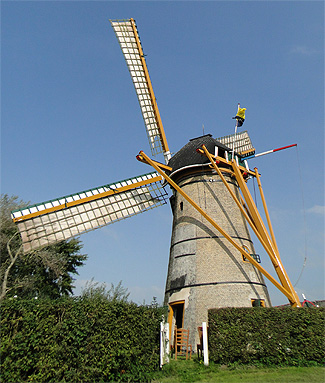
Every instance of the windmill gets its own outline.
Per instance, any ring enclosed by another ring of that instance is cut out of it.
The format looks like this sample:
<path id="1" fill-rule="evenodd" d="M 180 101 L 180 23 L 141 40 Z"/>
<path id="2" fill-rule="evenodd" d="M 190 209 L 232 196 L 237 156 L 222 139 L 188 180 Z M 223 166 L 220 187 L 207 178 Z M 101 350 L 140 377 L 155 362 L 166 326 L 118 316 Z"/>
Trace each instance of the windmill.
<path id="1" fill-rule="evenodd" d="M 215 139 L 209 134 L 192 139 L 177 152 L 171 155 L 154 94 L 135 20 L 110 20 L 126 61 L 136 92 L 144 121 L 152 155 L 163 153 L 165 164 L 154 160 L 142 151 L 137 155 L 138 160 L 154 168 L 153 172 L 87 190 L 37 204 L 12 212 L 12 219 L 18 225 L 25 252 L 76 236 L 167 203 L 168 194 L 165 189 L 167 184 L 171 187 L 172 194 L 170 200 L 173 216 L 173 223 L 169 263 L 165 294 L 165 303 L 169 308 L 169 320 L 171 332 L 173 326 L 191 328 L 191 344 L 195 343 L 195 329 L 206 319 L 209 308 L 226 307 L 272 306 L 264 279 L 269 279 L 288 299 L 292 307 L 301 305 L 281 261 L 265 201 L 258 171 L 249 169 L 247 159 L 257 155 L 247 131 Z M 261 266 L 259 257 L 255 252 L 248 228 L 249 226 L 263 246 L 275 269 L 279 282 Z M 267 229 L 247 187 L 247 181 L 253 177 L 257 179 L 267 222 Z"/>

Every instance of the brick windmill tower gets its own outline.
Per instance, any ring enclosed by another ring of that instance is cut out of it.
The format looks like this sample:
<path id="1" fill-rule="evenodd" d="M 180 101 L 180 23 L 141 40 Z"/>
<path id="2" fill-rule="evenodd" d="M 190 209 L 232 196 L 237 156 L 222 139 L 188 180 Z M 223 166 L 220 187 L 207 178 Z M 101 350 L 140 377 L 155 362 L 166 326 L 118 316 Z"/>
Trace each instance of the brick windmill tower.
<path id="1" fill-rule="evenodd" d="M 170 199 L 173 215 L 173 225 L 165 299 L 169 309 L 169 320 L 171 332 L 174 326 L 189 328 L 191 333 L 190 343 L 195 344 L 196 329 L 207 317 L 208 308 L 231 307 L 271 306 L 263 275 L 269 279 L 288 299 L 292 306 L 301 305 L 281 262 L 269 217 L 257 169 L 250 170 L 247 161 L 255 152 L 247 132 L 215 139 L 209 134 L 191 140 L 174 155 L 170 153 L 153 90 L 135 21 L 130 20 L 112 20 L 111 23 L 119 42 L 132 78 L 142 113 L 152 154 L 163 153 L 164 163 L 154 161 L 141 151 L 136 159 L 153 167 L 156 171 L 47 201 L 12 212 L 12 217 L 18 226 L 26 252 L 69 238 L 151 209 L 166 203 L 166 183 L 170 186 L 172 195 Z M 253 231 L 273 263 L 279 282 L 260 265 L 260 259 L 255 253 L 248 227 Z M 259 185 L 268 226 L 267 230 L 248 190 L 246 183 L 250 177 L 255 177 Z"/>

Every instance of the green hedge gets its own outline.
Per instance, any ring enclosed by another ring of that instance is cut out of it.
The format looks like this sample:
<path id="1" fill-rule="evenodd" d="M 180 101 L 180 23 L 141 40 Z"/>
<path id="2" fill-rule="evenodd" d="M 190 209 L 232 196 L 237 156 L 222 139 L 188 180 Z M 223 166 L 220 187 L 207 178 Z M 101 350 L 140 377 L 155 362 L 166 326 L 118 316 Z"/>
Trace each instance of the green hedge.
<path id="1" fill-rule="evenodd" d="M 109 302 L 105 300 L 98 300 L 65 298 L 57 301 L 23 300 L 17 299 L 7 300 L 2 304 L 1 329 L 1 382 L 10 382 L 36 381 L 41 382 L 68 382 L 147 381 L 150 373 L 159 367 L 159 323 L 161 319 L 162 312 L 158 309 L 122 302 Z"/>
<path id="2" fill-rule="evenodd" d="M 230 308 L 209 310 L 209 354 L 210 360 L 216 363 L 225 364 L 237 363 L 242 364 L 283 365 L 297 366 L 324 363 L 324 326 L 325 308 L 259 308 Z"/>

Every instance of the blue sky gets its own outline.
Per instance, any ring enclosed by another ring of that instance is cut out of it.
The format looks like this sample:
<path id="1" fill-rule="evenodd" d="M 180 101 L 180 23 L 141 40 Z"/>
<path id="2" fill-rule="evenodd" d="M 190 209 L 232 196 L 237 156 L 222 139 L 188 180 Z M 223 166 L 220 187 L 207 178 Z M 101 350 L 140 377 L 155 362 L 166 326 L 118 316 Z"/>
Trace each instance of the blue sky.
<path id="1" fill-rule="evenodd" d="M 160 112 L 171 151 L 176 152 L 192 138 L 202 135 L 202 127 L 215 137 L 232 134 L 234 130 L 233 117 L 239 101 L 247 109 L 244 129 L 248 130 L 257 152 L 297 143 L 297 148 L 250 160 L 249 166 L 258 168 L 283 263 L 300 297 L 302 292 L 310 299 L 324 299 L 324 3 L 320 1 L 257 1 L 129 2 L 1 1 L 1 192 L 35 203 L 149 172 L 150 168 L 134 159 L 139 150 L 150 153 L 140 109 L 125 62 L 108 19 L 132 18 L 136 20 Z M 121 279 L 136 303 L 151 302 L 153 295 L 162 303 L 168 264 L 172 217 L 169 205 L 159 208 L 81 236 L 88 258 L 76 281 L 76 294 L 87 280 L 118 284 Z M 288 303 L 287 299 L 267 281 L 273 305 Z M 275 275 L 264 251 L 255 243 L 264 267 Z"/>

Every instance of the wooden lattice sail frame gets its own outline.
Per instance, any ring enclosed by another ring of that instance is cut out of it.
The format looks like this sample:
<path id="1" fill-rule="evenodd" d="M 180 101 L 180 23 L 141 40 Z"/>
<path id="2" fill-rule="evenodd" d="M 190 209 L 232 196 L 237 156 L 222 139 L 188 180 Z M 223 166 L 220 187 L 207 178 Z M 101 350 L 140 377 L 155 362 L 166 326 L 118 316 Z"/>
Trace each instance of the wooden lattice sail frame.
<path id="1" fill-rule="evenodd" d="M 17 225 L 21 235 L 24 251 L 27 252 L 63 240 L 67 240 L 73 237 L 98 228 L 149 210 L 166 203 L 167 193 L 161 183 L 162 177 L 157 172 L 152 172 L 91 189 L 34 205 L 12 212 L 12 219 Z"/>

